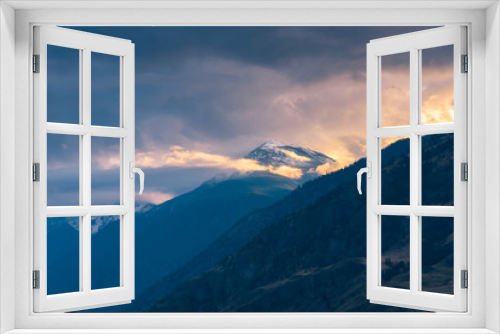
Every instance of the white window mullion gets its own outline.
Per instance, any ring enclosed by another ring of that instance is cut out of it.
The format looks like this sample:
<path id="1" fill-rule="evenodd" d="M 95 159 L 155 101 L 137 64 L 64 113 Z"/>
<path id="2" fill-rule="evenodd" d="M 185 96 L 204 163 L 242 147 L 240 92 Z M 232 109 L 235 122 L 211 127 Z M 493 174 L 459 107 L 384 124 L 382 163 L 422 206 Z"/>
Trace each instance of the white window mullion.
<path id="1" fill-rule="evenodd" d="M 120 191 L 120 205 L 124 205 L 125 201 L 124 194 L 125 193 L 124 188 L 126 183 L 124 178 L 128 176 L 125 176 L 124 168 L 130 168 L 126 166 L 125 155 L 125 145 L 123 137 L 120 141 L 120 189 L 124 191 Z M 120 91 L 119 106 L 120 110 L 119 115 L 119 124 L 121 129 L 125 128 L 124 127 L 124 104 L 123 100 L 124 96 L 124 92 L 123 91 L 125 86 L 123 81 L 124 79 L 124 57 L 120 57 Z M 125 260 L 125 247 L 123 242 L 120 242 L 119 258 L 120 264 L 119 278 L 120 282 L 120 286 L 124 286 L 125 276 L 124 272 Z M 125 235 L 124 230 L 126 226 L 124 221 L 125 219 L 124 215 L 120 215 L 119 223 L 120 225 L 119 230 L 120 236 L 120 240 L 124 241 Z"/>
<path id="2" fill-rule="evenodd" d="M 412 130 L 415 134 L 422 135 L 443 134 L 450 133 L 454 133 L 455 129 L 455 124 L 453 123 L 438 123 L 436 124 L 416 125 L 416 126 L 412 128 Z"/>
<path id="3" fill-rule="evenodd" d="M 415 134 L 413 130 L 419 123 L 419 108 L 418 108 L 420 96 L 419 91 L 419 61 L 418 50 L 413 47 L 410 51 L 410 124 L 411 131 L 410 136 L 410 205 L 412 212 L 410 215 L 410 290 L 413 294 L 419 290 L 420 274 L 420 248 L 419 244 L 420 228 L 420 217 L 415 214 L 413 210 L 419 203 L 420 190 L 419 141 L 419 136 Z"/>
<path id="4" fill-rule="evenodd" d="M 91 292 L 91 215 L 89 210 L 83 217 L 83 223 L 81 228 L 82 240 L 80 247 L 82 255 L 82 263 L 81 265 L 82 271 L 80 275 L 83 282 L 83 291 L 87 293 Z M 83 50 L 83 66 L 81 95 L 83 100 L 82 107 L 83 111 L 82 116 L 82 125 L 88 128 L 91 124 L 91 50 L 87 48 Z M 91 134 L 88 132 L 83 135 L 82 159 L 80 161 L 80 167 L 82 171 L 82 177 L 80 181 L 82 183 L 83 201 L 83 206 L 90 209 L 91 203 Z"/>
<path id="5" fill-rule="evenodd" d="M 135 60 L 134 45 L 132 44 L 130 53 L 121 57 L 120 65 L 122 69 L 121 74 L 121 86 L 122 86 L 120 98 L 121 114 L 121 125 L 125 130 L 130 131 L 130 135 L 124 137 L 121 141 L 122 176 L 121 181 L 123 192 L 121 204 L 127 209 L 127 213 L 121 216 L 120 223 L 120 228 L 122 239 L 122 244 L 120 252 L 121 269 L 120 274 L 120 281 L 122 286 L 129 288 L 128 293 L 129 298 L 133 299 L 135 295 L 133 288 L 131 289 L 135 284 L 135 246 L 134 242 L 135 234 L 135 182 L 130 169 L 135 163 L 135 138 L 134 133 L 135 125 L 134 108 L 135 102 L 134 85 L 130 83 L 135 82 Z"/>
<path id="6" fill-rule="evenodd" d="M 397 137 L 408 136 L 412 130 L 411 127 L 407 126 L 402 126 L 400 127 L 394 127 L 380 128 L 374 129 L 372 133 L 376 136 L 381 138 L 388 137 Z"/>
<path id="7" fill-rule="evenodd" d="M 86 280 L 84 276 L 85 270 L 84 264 L 87 260 L 87 256 L 85 254 L 85 250 L 83 246 L 85 244 L 86 238 L 84 231 L 85 221 L 84 216 L 79 216 L 79 291 L 83 292 L 87 287 L 83 285 Z M 84 100 L 83 94 L 85 81 L 84 80 L 84 54 L 82 49 L 79 53 L 79 119 L 78 130 L 84 127 L 84 104 L 86 108 L 88 106 Z M 84 192 L 84 169 L 82 166 L 84 159 L 84 136 L 85 132 L 79 133 L 79 204 L 81 208 L 85 206 L 84 198 L 86 194 Z M 61 126 L 55 125 L 56 129 L 52 129 L 54 132 L 58 127 L 62 129 L 66 128 L 63 123 Z M 51 123 L 47 123 L 47 132 L 51 131 Z"/>
<path id="8" fill-rule="evenodd" d="M 367 115 L 367 167 L 371 162 L 371 179 L 367 179 L 367 208 L 379 207 L 381 203 L 379 202 L 381 190 L 380 187 L 380 155 L 379 148 L 381 139 L 376 136 L 374 132 L 378 128 L 381 121 L 377 110 L 381 105 L 379 88 L 381 80 L 378 74 L 381 69 L 381 63 L 380 58 L 373 54 L 371 45 L 367 44 L 367 106 L 368 110 Z M 367 295 L 370 299 L 370 294 L 375 290 L 380 283 L 381 277 L 380 265 L 381 261 L 380 234 L 381 228 L 380 219 L 380 215 L 370 210 L 367 210 Z"/>

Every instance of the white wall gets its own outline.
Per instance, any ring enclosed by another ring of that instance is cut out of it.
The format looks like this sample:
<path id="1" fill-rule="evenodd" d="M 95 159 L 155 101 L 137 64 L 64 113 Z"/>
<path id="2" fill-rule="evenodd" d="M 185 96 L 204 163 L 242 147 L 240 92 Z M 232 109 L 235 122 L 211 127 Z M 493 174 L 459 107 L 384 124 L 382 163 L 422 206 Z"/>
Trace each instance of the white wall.
<path id="1" fill-rule="evenodd" d="M 0 55 L 0 253 L 5 254 L 12 254 L 12 256 L 0 258 L 0 333 L 14 328 L 14 303 L 15 299 L 14 290 L 15 283 L 14 278 L 15 269 L 14 264 L 14 235 L 15 209 L 14 201 L 15 189 L 14 175 L 15 169 L 14 131 L 15 125 L 15 111 L 14 107 L 15 89 L 14 85 L 15 55 L 15 11 L 9 6 L 4 3 L 0 3 Z"/>
<path id="2" fill-rule="evenodd" d="M 500 123 L 500 31 L 499 4 L 497 3 L 487 8 L 486 23 L 486 93 L 486 136 L 489 140 L 485 143 L 486 157 L 485 173 L 487 177 L 486 188 L 486 217 L 491 221 L 486 226 L 486 253 L 491 254 L 496 254 L 497 261 L 493 264 L 489 263 L 486 267 L 486 327 L 498 333 L 500 329 L 499 315 L 500 311 L 500 287 L 499 283 L 500 271 L 500 248 L 498 242 L 500 231 L 500 172 L 499 168 L 500 160 L 500 133 L 499 129 Z"/>

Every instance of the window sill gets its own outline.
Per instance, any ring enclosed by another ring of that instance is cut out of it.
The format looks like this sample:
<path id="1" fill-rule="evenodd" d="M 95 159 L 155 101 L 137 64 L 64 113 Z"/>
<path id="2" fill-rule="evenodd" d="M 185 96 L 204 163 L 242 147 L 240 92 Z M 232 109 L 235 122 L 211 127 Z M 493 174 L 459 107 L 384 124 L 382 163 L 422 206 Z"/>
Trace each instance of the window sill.
<path id="1" fill-rule="evenodd" d="M 284 333 L 295 334 L 341 334 L 373 334 L 377 333 L 392 334 L 448 334 L 477 334 L 496 333 L 486 329 L 151 329 L 147 330 L 133 329 L 123 330 L 125 329 L 52 329 L 18 329 L 6 332 L 5 334 L 85 334 L 163 334 L 239 334 L 237 333 L 246 334 L 280 334 Z"/>

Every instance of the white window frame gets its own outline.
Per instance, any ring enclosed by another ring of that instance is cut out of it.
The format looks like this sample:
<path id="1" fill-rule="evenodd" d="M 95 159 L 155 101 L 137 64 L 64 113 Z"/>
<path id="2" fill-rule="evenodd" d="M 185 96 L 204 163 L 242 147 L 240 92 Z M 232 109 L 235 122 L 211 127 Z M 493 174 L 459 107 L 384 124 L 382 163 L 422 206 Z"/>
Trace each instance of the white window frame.
<path id="1" fill-rule="evenodd" d="M 34 53 L 39 56 L 39 72 L 33 75 L 34 93 L 34 162 L 39 164 L 39 181 L 33 184 L 34 202 L 34 247 L 33 268 L 39 272 L 38 289 L 34 289 L 34 312 L 70 311 L 128 303 L 134 298 L 134 258 L 135 186 L 132 169 L 135 161 L 134 44 L 127 40 L 104 36 L 57 27 L 34 26 Z M 80 99 L 79 124 L 71 124 L 48 122 L 47 115 L 47 45 L 71 48 L 79 53 L 79 65 L 80 78 L 79 93 Z M 79 217 L 79 290 L 75 292 L 47 295 L 47 217 Z M 79 183 L 80 192 L 79 205 L 71 206 L 47 206 L 47 134 L 79 135 Z M 104 289 L 92 289 L 91 278 L 91 217 L 119 215 L 120 261 L 120 286 Z M 92 125 L 91 116 L 91 60 L 93 51 L 119 57 L 119 71 L 120 98 L 118 127 L 100 126 Z M 117 138 L 120 143 L 119 205 L 91 205 L 92 184 L 91 179 L 92 138 Z"/>
<path id="2" fill-rule="evenodd" d="M 467 290 L 461 287 L 461 270 L 467 270 L 467 182 L 461 180 L 461 163 L 467 163 L 467 130 L 466 123 L 467 107 L 467 73 L 462 73 L 461 57 L 467 53 L 466 27 L 457 25 L 432 29 L 373 40 L 367 44 L 367 163 L 370 169 L 367 186 L 367 298 L 374 303 L 419 309 L 463 312 L 467 310 Z M 453 45 L 454 121 L 450 123 L 434 124 L 423 124 L 421 120 L 422 50 L 439 47 Z M 454 256 L 453 275 L 453 295 L 422 291 L 422 217 L 452 217 L 454 222 L 453 231 Z M 421 167 L 422 135 L 450 134 L 454 136 L 453 168 L 452 170 L 454 206 L 434 206 L 422 205 L 422 188 Z M 382 57 L 402 53 L 409 53 L 409 124 L 405 126 L 397 126 L 383 127 L 381 95 Z M 381 281 L 382 265 L 382 230 L 383 218 L 391 215 L 409 217 L 409 290 L 383 286 Z M 382 138 L 408 136 L 410 161 L 409 172 L 409 187 L 410 193 L 408 205 L 388 205 L 381 202 L 382 192 L 381 164 L 382 156 Z"/>
<path id="3" fill-rule="evenodd" d="M 16 329 L 15 333 L 36 333 L 40 328 L 67 333 L 82 329 L 97 333 L 113 329 L 127 329 L 128 333 L 143 333 L 148 329 L 157 329 L 161 332 L 181 332 L 180 328 L 191 329 L 195 332 L 253 332 L 299 332 L 334 333 L 346 328 L 350 333 L 403 332 L 440 333 L 488 333 L 500 331 L 500 230 L 498 224 L 500 217 L 500 174 L 498 168 L 500 161 L 499 109 L 500 105 L 500 14 L 497 1 L 399 1 L 338 1 L 326 2 L 316 1 L 222 2 L 214 1 L 200 2 L 100 1 L 57 2 L 45 1 L 5 1 L 0 4 L 0 29 L 0 53 L 0 180 L 2 184 L 0 191 L 0 293 L 0 331 Z M 470 62 L 468 120 L 470 168 L 468 219 L 469 223 L 468 266 L 469 270 L 468 313 L 404 314 L 347 314 L 343 313 L 325 314 L 151 314 L 34 314 L 31 284 L 32 256 L 32 184 L 30 180 L 33 130 L 30 68 L 31 61 L 32 27 L 37 24 L 78 25 L 369 25 L 434 25 L 459 24 L 468 25 Z"/>

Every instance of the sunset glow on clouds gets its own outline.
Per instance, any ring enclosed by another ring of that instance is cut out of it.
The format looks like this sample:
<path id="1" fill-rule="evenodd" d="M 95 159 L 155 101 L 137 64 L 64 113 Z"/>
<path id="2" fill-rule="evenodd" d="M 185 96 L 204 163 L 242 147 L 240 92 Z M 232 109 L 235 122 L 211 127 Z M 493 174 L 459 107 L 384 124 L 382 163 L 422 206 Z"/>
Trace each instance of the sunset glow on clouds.
<path id="1" fill-rule="evenodd" d="M 454 84 L 453 65 L 446 66 L 424 67 L 422 71 L 422 123 L 424 124 L 454 122 Z"/>
<path id="2" fill-rule="evenodd" d="M 271 166 L 262 166 L 257 161 L 243 158 L 237 159 L 233 159 L 226 156 L 196 151 L 187 150 L 180 146 L 172 146 L 166 151 L 161 151 L 143 152 L 136 154 L 136 165 L 142 168 L 176 167 L 193 168 L 215 168 L 235 170 L 243 173 L 257 171 L 266 171 L 287 177 L 296 179 L 302 177 L 302 170 L 286 166 L 275 167 Z"/>
<path id="3" fill-rule="evenodd" d="M 322 152 L 336 160 L 334 164 L 327 164 L 317 167 L 316 172 L 323 175 L 344 167 L 366 155 L 366 120 L 365 77 L 354 78 L 349 74 L 329 77 L 324 81 L 306 85 L 291 85 L 268 97 L 269 102 L 265 112 L 281 122 L 272 124 L 273 120 L 269 118 L 269 131 L 279 138 L 290 138 L 290 142 Z M 200 142 L 199 149 L 188 149 L 178 145 L 156 148 L 136 153 L 136 164 L 142 168 L 181 167 L 188 168 L 216 168 L 234 170 L 239 172 L 266 171 L 292 178 L 299 178 L 303 175 L 300 169 L 288 167 L 275 168 L 271 166 L 263 166 L 254 160 L 242 158 L 233 158 L 224 154 L 208 153 Z M 452 121 L 453 95 L 453 75 L 451 67 L 447 69 L 444 77 L 442 68 L 426 68 L 422 96 L 422 119 L 424 123 Z M 382 91 L 382 107 L 384 111 L 384 117 L 388 115 L 392 126 L 405 124 L 405 116 L 409 121 L 409 112 L 408 71 L 403 68 L 395 68 L 387 71 L 383 83 L 390 82 Z M 106 154 L 96 157 L 96 163 L 103 169 L 117 168 L 119 164 L 119 157 Z M 383 148 L 400 139 L 401 138 L 384 138 Z M 247 113 L 244 109 L 239 116 L 244 119 L 249 116 L 247 124 L 251 122 L 251 110 Z M 286 151 L 293 158 L 307 162 L 308 158 L 299 156 L 293 152 Z M 249 146 L 249 150 L 259 144 L 260 135 L 256 141 Z"/>
<path id="4" fill-rule="evenodd" d="M 422 72 L 422 81 L 421 124 L 427 124 L 453 122 L 453 118 L 454 108 L 453 103 L 454 99 L 453 66 L 441 66 L 423 67 Z M 402 126 L 409 125 L 409 74 L 407 70 L 403 68 L 389 69 L 382 78 L 382 126 Z M 384 138 L 382 141 L 383 148 L 402 138 L 403 137 L 396 137 L 392 138 Z"/>
<path id="5" fill-rule="evenodd" d="M 298 179 L 303 174 L 300 169 L 266 167 L 243 157 L 269 138 L 315 150 L 335 159 L 335 163 L 316 167 L 317 174 L 325 174 L 347 166 L 366 155 L 366 44 L 371 40 L 425 29 L 429 27 L 136 27 L 86 27 L 79 30 L 133 40 L 136 46 L 136 164 L 147 170 L 145 198 L 153 203 L 187 192 L 219 173 L 266 171 Z M 428 123 L 453 121 L 453 75 L 447 54 L 438 52 L 436 59 L 430 57 L 422 63 L 422 122 Z M 383 62 L 382 105 L 385 126 L 409 125 L 409 71 L 403 60 Z M 67 147 L 77 147 L 78 141 L 72 145 L 66 137 L 53 141 L 50 169 L 78 166 L 78 150 L 63 148 L 68 140 Z M 97 149 L 92 147 L 92 169 L 103 171 L 101 179 L 106 180 L 105 174 L 119 168 L 120 158 L 110 153 L 117 147 Z M 71 107 L 58 100 L 58 109 L 52 112 L 65 115 Z M 72 64 L 63 57 L 59 60 L 70 68 Z M 92 101 L 106 106 L 110 101 Z M 384 140 L 385 146 L 397 138 Z M 93 180 L 100 178 L 97 172 Z"/>

